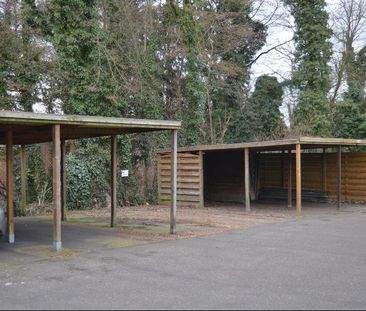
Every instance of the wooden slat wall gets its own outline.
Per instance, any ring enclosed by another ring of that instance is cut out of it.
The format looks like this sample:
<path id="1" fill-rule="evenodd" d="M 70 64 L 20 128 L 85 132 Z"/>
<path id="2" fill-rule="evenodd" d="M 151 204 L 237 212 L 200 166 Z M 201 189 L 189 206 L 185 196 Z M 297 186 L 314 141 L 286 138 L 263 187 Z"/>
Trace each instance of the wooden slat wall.
<path id="1" fill-rule="evenodd" d="M 366 153 L 343 153 L 342 156 L 342 200 L 353 201 L 366 201 Z M 326 181 L 327 187 L 327 192 L 331 199 L 336 199 L 336 154 L 328 154 L 327 157 L 327 177 Z"/>
<path id="2" fill-rule="evenodd" d="M 201 190 L 203 186 L 202 174 L 202 167 L 199 154 L 182 153 L 178 153 L 177 196 L 177 201 L 178 205 L 191 206 L 200 206 L 202 202 L 201 195 Z M 171 158 L 170 154 L 160 154 L 158 159 L 159 199 L 160 203 L 166 205 L 170 204 L 171 184 Z"/>
<path id="3" fill-rule="evenodd" d="M 342 200 L 351 201 L 366 201 L 366 153 L 342 153 Z M 259 175 L 260 181 L 259 180 L 260 187 L 281 187 L 283 182 L 283 187 L 287 187 L 288 161 L 288 155 L 285 156 L 283 168 L 283 172 L 281 172 L 281 154 L 261 154 L 260 157 Z M 322 153 L 303 153 L 302 158 L 302 186 L 304 190 L 323 190 L 322 156 Z M 336 169 L 336 153 L 326 153 L 326 177 L 325 181 L 326 191 L 330 199 L 336 199 L 337 174 Z M 295 171 L 295 159 L 293 154 L 293 171 Z M 295 179 L 293 175 L 293 187 L 295 189 Z"/>

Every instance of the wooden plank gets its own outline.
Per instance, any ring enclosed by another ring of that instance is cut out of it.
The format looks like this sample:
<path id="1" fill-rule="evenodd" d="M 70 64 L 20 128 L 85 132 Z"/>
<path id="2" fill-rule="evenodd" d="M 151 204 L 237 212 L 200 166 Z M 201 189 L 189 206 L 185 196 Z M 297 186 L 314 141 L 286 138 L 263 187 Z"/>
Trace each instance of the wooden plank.
<path id="1" fill-rule="evenodd" d="M 202 151 L 200 151 L 199 154 L 199 162 L 200 180 L 199 186 L 200 194 L 200 207 L 203 208 L 204 206 L 204 159 L 203 157 L 204 155 Z"/>
<path id="2" fill-rule="evenodd" d="M 110 226 L 113 228 L 115 225 L 116 212 L 117 202 L 117 137 L 118 136 L 115 135 L 111 136 L 111 221 Z"/>
<path id="3" fill-rule="evenodd" d="M 62 250 L 61 233 L 61 173 L 60 175 L 61 167 L 61 153 L 60 146 L 61 148 L 60 133 L 60 125 L 53 125 L 53 249 L 58 252 Z"/>
<path id="4" fill-rule="evenodd" d="M 341 191 L 342 173 L 342 153 L 341 146 L 338 146 L 337 151 L 337 208 L 340 208 L 341 204 Z"/>
<path id="5" fill-rule="evenodd" d="M 26 215 L 27 205 L 27 160 L 26 154 L 25 145 L 21 145 L 20 152 L 20 156 L 21 176 L 21 194 L 20 207 L 21 213 L 22 215 Z"/>
<path id="6" fill-rule="evenodd" d="M 245 208 L 247 212 L 250 212 L 251 211 L 250 202 L 250 181 L 249 166 L 250 168 L 249 161 L 249 150 L 250 149 L 246 148 L 244 150 L 244 167 L 245 172 L 244 173 L 245 178 L 244 182 L 245 186 Z"/>
<path id="7" fill-rule="evenodd" d="M 200 192 L 198 191 L 189 191 L 177 189 L 177 195 L 186 196 L 184 195 L 189 196 L 195 196 L 200 197 Z M 162 190 L 161 195 L 169 195 L 171 194 L 169 190 Z M 200 200 L 200 198 L 197 199 Z"/>
<path id="8" fill-rule="evenodd" d="M 200 201 L 199 195 L 190 196 L 186 195 L 180 195 L 176 194 L 177 200 L 177 202 L 182 201 L 191 202 L 195 202 L 199 203 Z M 169 200 L 171 203 L 171 194 L 167 194 L 167 195 L 162 194 L 161 198 L 164 202 L 164 200 Z"/>
<path id="9" fill-rule="evenodd" d="M 191 171 L 197 171 L 199 168 L 199 163 L 196 164 L 198 165 L 182 165 L 179 163 L 178 162 L 178 167 L 180 170 Z M 170 172 L 171 168 L 171 166 L 165 165 L 160 165 L 160 170 L 162 171 L 166 171 Z"/>
<path id="10" fill-rule="evenodd" d="M 300 144 L 296 144 L 296 210 L 299 214 L 301 212 L 302 208 L 302 194 L 301 175 L 301 146 Z"/>
<path id="11" fill-rule="evenodd" d="M 292 173 L 293 175 L 292 168 L 293 165 L 292 160 L 292 149 L 288 150 L 288 180 L 287 184 L 288 190 L 288 207 L 291 208 L 292 208 L 292 183 L 293 185 L 292 178 Z"/>
<path id="12" fill-rule="evenodd" d="M 172 165 L 171 174 L 171 203 L 170 224 L 170 233 L 175 235 L 176 231 L 176 220 L 177 198 L 177 160 L 178 138 L 178 134 L 177 130 L 173 130 L 171 133 L 171 161 Z"/>
<path id="13" fill-rule="evenodd" d="M 192 178 L 197 177 L 198 181 L 200 177 L 199 171 L 198 170 L 196 171 L 180 171 L 179 174 L 179 178 Z M 166 178 L 170 176 L 171 172 L 169 171 L 161 171 L 161 176 L 162 178 Z"/>
<path id="14" fill-rule="evenodd" d="M 67 205 L 66 198 L 67 193 L 66 190 L 66 144 L 65 140 L 61 140 L 61 217 L 62 221 L 66 221 L 67 219 L 67 208 L 66 203 Z"/>
<path id="15" fill-rule="evenodd" d="M 178 158 L 178 163 L 181 164 L 188 164 L 199 165 L 199 158 L 197 156 L 190 158 L 186 158 L 179 155 Z M 160 159 L 160 164 L 165 165 L 170 165 L 170 159 L 166 158 L 164 159 Z"/>
<path id="16" fill-rule="evenodd" d="M 6 156 L 7 185 L 7 218 L 8 238 L 8 242 L 12 245 L 15 241 L 14 224 L 14 186 L 13 163 L 13 134 L 12 130 L 8 130 L 7 133 Z"/>

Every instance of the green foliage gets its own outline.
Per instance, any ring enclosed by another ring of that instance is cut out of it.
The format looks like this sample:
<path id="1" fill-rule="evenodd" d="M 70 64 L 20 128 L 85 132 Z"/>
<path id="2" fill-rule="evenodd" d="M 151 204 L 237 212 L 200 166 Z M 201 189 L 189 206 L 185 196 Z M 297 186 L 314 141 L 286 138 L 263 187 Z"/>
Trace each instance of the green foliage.
<path id="1" fill-rule="evenodd" d="M 87 0 L 49 0 L 45 1 L 27 0 L 9 0 L 10 10 L 0 14 L 0 32 L 2 40 L 0 47 L 0 96 L 2 108 L 31 111 L 34 103 L 43 102 L 48 112 L 56 112 L 108 116 L 183 120 L 183 126 L 178 138 L 182 146 L 218 141 L 230 142 L 243 137 L 244 130 L 236 120 L 247 104 L 249 73 L 250 64 L 256 53 L 265 44 L 266 26 L 251 19 L 251 2 L 238 0 L 222 1 L 170 1 L 155 3 L 151 1 Z M 92 139 L 68 143 L 67 171 L 68 187 L 67 199 L 69 208 L 85 209 L 97 205 L 105 205 L 109 187 L 110 146 L 108 139 Z M 170 146 L 170 138 L 166 132 L 152 134 L 123 136 L 118 139 L 119 157 L 119 168 L 130 169 L 130 178 L 118 180 L 118 200 L 124 204 L 142 203 L 156 200 L 156 183 L 153 168 L 155 164 L 152 159 L 157 148 Z M 29 201 L 47 205 L 52 198 L 49 146 L 29 147 Z"/>
<path id="2" fill-rule="evenodd" d="M 264 75 L 259 77 L 256 82 L 255 89 L 241 113 L 234 126 L 235 128 L 240 130 L 236 132 L 237 137 L 233 137 L 232 140 L 236 142 L 260 140 L 281 138 L 285 133 L 285 125 L 280 110 L 282 103 L 283 90 L 281 85 L 275 77 Z"/>
<path id="3" fill-rule="evenodd" d="M 3 109 L 19 109 L 27 111 L 32 111 L 32 107 L 39 99 L 42 87 L 39 83 L 41 76 L 47 71 L 48 67 L 47 63 L 41 56 L 44 51 L 43 47 L 37 44 L 35 35 L 31 29 L 23 21 L 23 6 L 14 4 L 10 4 L 4 8 L 4 16 L 0 20 L 0 35 L 1 39 L 0 50 L 0 107 Z"/>
<path id="4" fill-rule="evenodd" d="M 77 142 L 77 151 L 69 153 L 67 157 L 66 169 L 68 186 L 67 195 L 67 203 L 70 208 L 81 209 L 87 209 L 96 206 L 105 206 L 106 199 L 106 195 L 109 191 L 109 182 L 110 170 L 109 155 L 107 145 L 109 148 L 105 139 L 90 139 L 86 140 L 81 140 Z"/>
<path id="5" fill-rule="evenodd" d="M 275 77 L 268 76 L 264 75 L 259 77 L 256 82 L 255 90 L 249 100 L 257 120 L 253 126 L 256 130 L 254 133 L 258 137 L 267 138 L 278 138 L 283 136 L 285 127 L 283 119 L 280 110 L 282 103 L 283 90 L 281 85 Z"/>
<path id="6" fill-rule="evenodd" d="M 293 17 L 294 16 L 296 28 L 294 38 L 296 47 L 295 58 L 296 67 L 293 74 L 292 83 L 300 92 L 297 105 L 295 112 L 295 120 L 296 124 L 304 134 L 325 136 L 330 134 L 329 109 L 329 104 L 327 100 L 327 93 L 330 86 L 330 70 L 329 63 L 332 52 L 332 46 L 330 40 L 332 32 L 328 26 L 328 14 L 325 8 L 326 4 L 325 0 L 286 0 L 285 2 L 290 6 Z"/>
<path id="7" fill-rule="evenodd" d="M 67 170 L 68 182 L 67 203 L 68 207 L 72 209 L 86 209 L 92 207 L 92 194 L 91 180 L 92 182 L 91 174 L 85 161 L 85 159 L 78 159 L 72 154 L 67 157 Z"/>

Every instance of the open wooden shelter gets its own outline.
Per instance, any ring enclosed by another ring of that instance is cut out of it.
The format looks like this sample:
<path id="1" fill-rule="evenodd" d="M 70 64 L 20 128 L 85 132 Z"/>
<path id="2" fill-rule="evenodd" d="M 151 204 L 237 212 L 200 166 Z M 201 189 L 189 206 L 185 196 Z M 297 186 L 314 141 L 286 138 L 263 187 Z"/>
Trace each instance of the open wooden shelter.
<path id="1" fill-rule="evenodd" d="M 170 229 L 171 233 L 175 233 L 176 227 L 176 191 L 177 153 L 177 132 L 181 126 L 181 122 L 175 121 L 150 120 L 85 116 L 42 114 L 6 111 L 0 111 L 0 144 L 6 145 L 6 168 L 8 239 L 9 243 L 14 243 L 15 239 L 14 226 L 14 208 L 13 204 L 14 192 L 13 159 L 13 145 L 21 145 L 21 165 L 22 197 L 25 196 L 26 167 L 25 162 L 25 145 L 48 142 L 52 142 L 53 146 L 53 242 L 54 250 L 58 251 L 62 250 L 61 229 L 61 220 L 65 211 L 66 195 L 65 160 L 65 141 L 68 140 L 107 136 L 111 136 L 111 224 L 113 228 L 115 221 L 115 214 L 117 203 L 116 189 L 117 169 L 117 136 L 123 134 L 138 133 L 156 131 L 171 131 L 171 140 L 172 144 L 171 155 L 171 161 L 173 165 L 171 171 L 171 218 Z"/>
<path id="2" fill-rule="evenodd" d="M 178 149 L 178 204 L 189 206 L 204 206 L 206 202 L 243 202 L 249 212 L 251 201 L 259 199 L 287 199 L 287 203 L 290 208 L 295 197 L 297 211 L 301 212 L 303 200 L 320 201 L 336 201 L 339 208 L 342 200 L 366 202 L 366 152 L 345 152 L 351 147 L 366 146 L 366 140 L 350 139 L 305 137 L 298 137 L 289 139 L 232 144 L 210 145 L 187 147 Z M 161 203 L 166 204 L 170 203 L 170 158 L 166 150 L 158 151 L 159 163 L 158 171 L 159 196 Z"/>

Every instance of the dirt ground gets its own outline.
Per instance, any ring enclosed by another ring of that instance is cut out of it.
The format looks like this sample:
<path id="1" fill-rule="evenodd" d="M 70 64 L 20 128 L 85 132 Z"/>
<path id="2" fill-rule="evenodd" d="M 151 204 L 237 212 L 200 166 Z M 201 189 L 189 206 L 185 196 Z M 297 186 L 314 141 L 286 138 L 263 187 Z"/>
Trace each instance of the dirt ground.
<path id="1" fill-rule="evenodd" d="M 136 240 L 165 240 L 203 236 L 209 235 L 230 230 L 241 229 L 260 224 L 280 222 L 296 218 L 296 216 L 288 212 L 277 209 L 264 210 L 260 209 L 247 213 L 242 206 L 213 206 L 202 208 L 179 207 L 177 210 L 177 235 L 169 235 L 170 208 L 166 206 L 149 206 L 144 206 L 122 207 L 117 209 L 116 226 L 119 233 L 120 237 Z M 86 211 L 68 211 L 67 223 L 72 224 L 79 224 L 103 226 L 107 226 L 109 222 L 110 213 L 109 209 L 95 209 Z"/>

